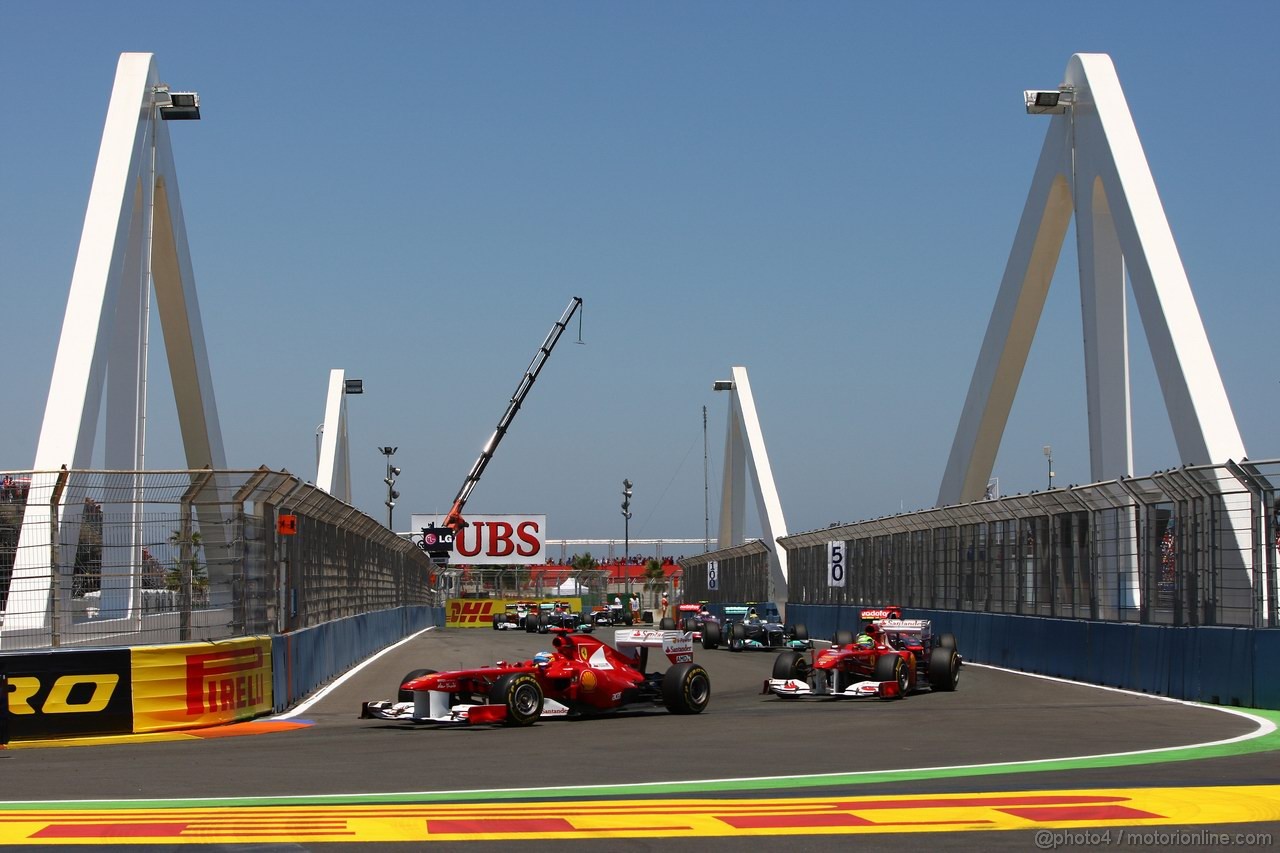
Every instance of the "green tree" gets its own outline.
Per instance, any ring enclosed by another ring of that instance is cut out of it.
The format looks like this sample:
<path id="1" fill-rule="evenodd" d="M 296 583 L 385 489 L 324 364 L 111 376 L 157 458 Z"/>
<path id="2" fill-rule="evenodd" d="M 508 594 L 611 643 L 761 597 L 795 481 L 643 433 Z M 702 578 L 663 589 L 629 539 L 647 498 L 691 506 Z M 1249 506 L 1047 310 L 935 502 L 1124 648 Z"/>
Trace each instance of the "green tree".
<path id="1" fill-rule="evenodd" d="M 667 584 L 662 563 L 655 558 L 650 558 L 645 565 L 645 574 L 644 591 L 652 593 L 653 606 L 654 611 L 658 608 L 658 596 L 667 591 Z"/>
<path id="2" fill-rule="evenodd" d="M 183 586 L 184 569 L 189 570 L 193 592 L 203 592 L 207 590 L 209 582 L 206 567 L 200 562 L 200 550 L 202 542 L 201 533 L 193 532 L 190 537 L 190 559 L 184 563 L 181 557 L 174 558 L 174 567 L 165 573 L 165 585 L 168 590 L 180 591 Z M 181 550 L 181 533 L 176 531 L 170 537 L 170 543 Z"/>
<path id="3" fill-rule="evenodd" d="M 592 582 L 596 580 L 598 576 L 599 563 L 589 551 L 579 555 L 575 555 L 571 561 L 571 565 L 575 572 L 574 576 L 578 583 L 587 589 L 589 595 L 596 593 Z"/>

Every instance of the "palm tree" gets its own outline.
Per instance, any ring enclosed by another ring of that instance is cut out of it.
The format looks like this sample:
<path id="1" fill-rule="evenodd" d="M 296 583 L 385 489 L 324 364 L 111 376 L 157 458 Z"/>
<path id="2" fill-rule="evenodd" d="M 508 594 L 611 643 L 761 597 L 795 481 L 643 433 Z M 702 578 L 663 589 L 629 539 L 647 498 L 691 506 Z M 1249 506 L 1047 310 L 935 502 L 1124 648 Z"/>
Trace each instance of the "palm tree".
<path id="1" fill-rule="evenodd" d="M 658 559 L 650 558 L 645 565 L 645 574 L 644 591 L 653 593 L 653 610 L 658 610 L 658 596 L 666 592 L 667 586 L 663 565 Z"/>
<path id="2" fill-rule="evenodd" d="M 576 572 L 575 578 L 581 589 L 586 588 L 591 595 L 594 591 L 591 587 L 591 581 L 597 577 L 598 564 L 589 551 L 581 555 L 575 555 L 570 563 Z"/>

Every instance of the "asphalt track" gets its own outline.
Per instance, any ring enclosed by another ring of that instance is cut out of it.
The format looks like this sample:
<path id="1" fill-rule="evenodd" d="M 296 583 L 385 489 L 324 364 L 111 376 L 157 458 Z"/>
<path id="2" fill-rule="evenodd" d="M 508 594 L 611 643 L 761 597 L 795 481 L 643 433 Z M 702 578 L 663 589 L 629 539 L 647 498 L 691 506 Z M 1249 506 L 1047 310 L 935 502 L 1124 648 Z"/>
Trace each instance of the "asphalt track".
<path id="1" fill-rule="evenodd" d="M 124 849 L 301 850 L 376 846 L 378 850 L 464 849 L 480 851 L 518 848 L 627 851 L 831 850 L 976 849 L 1276 849 L 1280 838 L 1280 732 L 1245 740 L 1259 728 L 1257 717 L 967 665 L 956 693 L 920 693 L 904 700 L 786 701 L 759 694 L 775 653 L 695 650 L 712 679 L 712 704 L 701 716 L 675 716 L 659 710 L 583 721 L 550 721 L 527 728 L 429 728 L 356 718 L 361 699 L 392 698 L 402 675 L 421 666 L 439 670 L 528 657 L 549 645 L 544 635 L 462 629 L 429 631 L 389 651 L 333 688 L 297 717 L 313 723 L 303 728 L 253 736 L 0 750 L 0 844 L 42 850 L 118 844 Z"/>

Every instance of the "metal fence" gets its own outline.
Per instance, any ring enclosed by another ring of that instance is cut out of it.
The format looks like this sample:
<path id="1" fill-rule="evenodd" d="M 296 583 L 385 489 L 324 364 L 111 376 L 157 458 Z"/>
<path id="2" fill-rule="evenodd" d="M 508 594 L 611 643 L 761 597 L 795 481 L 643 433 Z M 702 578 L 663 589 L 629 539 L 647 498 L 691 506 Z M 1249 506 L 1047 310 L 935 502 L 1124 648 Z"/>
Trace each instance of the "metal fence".
<path id="1" fill-rule="evenodd" d="M 680 560 L 684 581 L 683 598 L 689 602 L 704 601 L 716 603 L 769 601 L 777 598 L 769 583 L 769 569 L 770 549 L 762 540 L 753 540 L 744 544 Z"/>
<path id="2" fill-rule="evenodd" d="M 896 515 L 781 537 L 788 558 L 789 602 L 808 604 L 898 604 L 909 607 L 1177 625 L 1226 625 L 1268 627 L 1280 625 L 1277 579 L 1280 513 L 1275 494 L 1280 483 L 1280 460 L 1176 468 L 1155 474 Z M 767 590 L 767 551 L 761 542 L 681 560 L 688 599 L 752 600 Z M 841 586 L 830 575 L 828 544 L 843 543 L 846 572 Z M 717 561 L 718 589 L 707 589 L 707 562 Z"/>
<path id="3" fill-rule="evenodd" d="M 0 478 L 0 650 L 78 645 L 126 645 L 223 638 L 253 633 L 283 632 L 362 613 L 404 605 L 441 603 L 443 582 L 423 552 L 369 516 L 285 472 L 257 471 L 105 471 L 11 472 Z M 279 525 L 281 516 L 293 516 L 292 524 Z"/>

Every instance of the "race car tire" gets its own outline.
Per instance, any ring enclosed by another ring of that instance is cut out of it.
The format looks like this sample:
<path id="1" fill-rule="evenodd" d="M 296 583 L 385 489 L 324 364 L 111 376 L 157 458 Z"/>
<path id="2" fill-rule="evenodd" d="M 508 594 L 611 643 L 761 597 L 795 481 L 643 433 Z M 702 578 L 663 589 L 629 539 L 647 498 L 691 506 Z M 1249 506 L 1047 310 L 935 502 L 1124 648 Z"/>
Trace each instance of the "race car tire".
<path id="1" fill-rule="evenodd" d="M 499 625 L 501 620 L 505 618 L 499 614 L 495 614 L 493 617 L 493 630 L 500 630 Z"/>
<path id="2" fill-rule="evenodd" d="M 702 644 L 705 649 L 716 649 L 722 640 L 722 635 L 721 626 L 717 623 L 709 621 L 703 624 L 702 633 Z"/>
<path id="3" fill-rule="evenodd" d="M 731 624 L 729 631 L 729 637 L 728 646 L 731 651 L 739 651 L 744 645 L 747 637 L 746 626 L 741 622 Z"/>
<path id="4" fill-rule="evenodd" d="M 928 664 L 928 678 L 931 690 L 949 692 L 955 690 L 958 684 L 959 666 L 959 656 L 953 647 L 938 647 L 931 652 Z"/>
<path id="5" fill-rule="evenodd" d="M 800 641 L 809 641 L 809 636 L 806 625 L 803 623 L 797 623 L 793 628 L 793 639 Z"/>
<path id="6" fill-rule="evenodd" d="M 624 626 L 628 627 L 632 627 L 635 621 L 633 616 L 629 615 L 624 618 L 623 622 Z"/>
<path id="7" fill-rule="evenodd" d="M 670 617 L 662 617 L 660 621 L 660 630 L 676 630 L 676 624 L 674 618 Z"/>
<path id="8" fill-rule="evenodd" d="M 904 698 L 907 692 L 909 681 L 909 670 L 903 658 L 896 654 L 884 654 L 877 659 L 874 672 L 874 680 L 882 682 L 894 681 L 898 682 L 898 698 Z"/>
<path id="9" fill-rule="evenodd" d="M 542 714 L 544 695 L 541 687 L 537 680 L 531 673 L 521 672 L 508 674 L 498 679 L 490 690 L 489 697 L 490 704 L 504 705 L 507 711 L 506 724 L 520 727 L 532 725 Z"/>
<path id="10" fill-rule="evenodd" d="M 836 630 L 832 641 L 833 645 L 838 647 L 852 645 L 855 638 L 852 631 L 846 629 Z"/>
<path id="11" fill-rule="evenodd" d="M 935 648 L 949 648 L 958 651 L 955 635 L 949 632 L 940 634 L 935 644 Z"/>
<path id="12" fill-rule="evenodd" d="M 772 673 L 772 679 L 802 680 L 804 677 L 805 661 L 800 651 L 788 650 L 779 654 L 774 663 Z"/>
<path id="13" fill-rule="evenodd" d="M 710 680 L 707 671 L 696 663 L 688 662 L 674 665 L 664 674 L 661 687 L 663 703 L 669 712 L 676 714 L 697 714 L 706 708 L 710 697 Z"/>
<path id="14" fill-rule="evenodd" d="M 537 618 L 531 614 L 525 617 L 524 628 L 527 633 L 536 633 L 537 629 Z"/>
<path id="15" fill-rule="evenodd" d="M 686 617 L 683 621 L 682 630 L 686 632 L 692 632 L 697 630 L 698 626 L 697 620 L 693 617 Z"/>
<path id="16" fill-rule="evenodd" d="M 406 674 L 400 681 L 399 686 L 407 682 L 425 675 L 433 674 L 437 671 L 430 669 L 415 669 Z M 410 702 L 414 701 L 413 692 L 401 689 L 398 685 L 397 700 L 399 702 Z"/>

